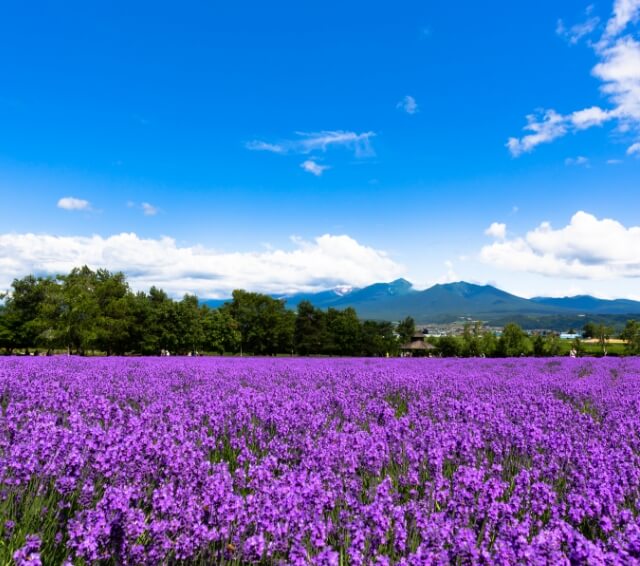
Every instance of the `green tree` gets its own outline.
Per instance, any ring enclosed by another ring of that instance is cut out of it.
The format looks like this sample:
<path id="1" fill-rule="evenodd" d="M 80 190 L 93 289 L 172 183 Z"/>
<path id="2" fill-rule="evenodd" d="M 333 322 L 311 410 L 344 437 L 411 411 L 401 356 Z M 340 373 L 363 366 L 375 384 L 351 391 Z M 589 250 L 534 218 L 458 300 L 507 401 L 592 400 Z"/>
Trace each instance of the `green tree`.
<path id="1" fill-rule="evenodd" d="M 587 322 L 583 327 L 583 329 L 582 334 L 583 338 L 588 339 L 595 338 L 597 334 L 597 325 L 593 322 Z"/>
<path id="2" fill-rule="evenodd" d="M 545 346 L 545 341 L 541 334 L 536 334 L 532 340 L 533 355 L 536 357 L 542 357 L 546 355 Z"/>
<path id="3" fill-rule="evenodd" d="M 216 309 L 208 309 L 204 311 L 203 322 L 204 345 L 203 348 L 206 351 L 220 354 L 229 353 L 237 353 L 240 349 L 240 340 L 241 338 L 237 323 L 226 310 Z"/>
<path id="4" fill-rule="evenodd" d="M 465 323 L 462 338 L 462 348 L 461 352 L 464 357 L 476 357 L 482 355 L 481 332 L 482 324 L 477 320 L 473 325 L 470 323 Z"/>
<path id="5" fill-rule="evenodd" d="M 562 351 L 562 343 L 560 338 L 557 334 L 553 333 L 548 335 L 545 339 L 545 355 L 550 357 L 554 357 L 560 355 Z"/>
<path id="6" fill-rule="evenodd" d="M 628 320 L 621 335 L 621 338 L 626 341 L 625 348 L 628 353 L 634 355 L 640 354 L 640 322 L 635 320 Z"/>
<path id="7" fill-rule="evenodd" d="M 494 332 L 488 330 L 483 332 L 481 336 L 480 341 L 481 355 L 488 357 L 492 357 L 496 355 L 497 346 L 498 346 L 496 337 Z"/>
<path id="8" fill-rule="evenodd" d="M 613 332 L 612 328 L 603 324 L 599 324 L 596 328 L 596 332 L 595 336 L 597 339 L 603 355 L 606 356 L 607 354 L 607 348 L 608 342 Z"/>
<path id="9" fill-rule="evenodd" d="M 332 350 L 330 353 L 338 355 L 349 356 L 358 355 L 360 351 L 361 331 L 361 326 L 356 311 L 352 308 L 348 308 L 340 310 L 329 308 L 327 312 L 327 329 L 329 336 L 329 343 Z"/>
<path id="10" fill-rule="evenodd" d="M 508 323 L 503 329 L 502 333 L 498 341 L 498 346 L 497 351 L 500 356 L 507 357 L 512 357 L 526 355 L 530 350 L 530 344 L 527 336 L 520 326 L 514 323 Z"/>
<path id="11" fill-rule="evenodd" d="M 273 355 L 277 353 L 291 353 L 293 349 L 295 322 L 295 315 L 286 309 L 284 302 L 260 293 L 253 293 L 240 290 L 235 290 L 232 295 L 232 301 L 223 307 L 231 316 L 237 322 L 241 337 L 241 351 L 261 355 Z"/>
<path id="12" fill-rule="evenodd" d="M 416 331 L 415 321 L 412 317 L 408 316 L 406 318 L 399 322 L 396 328 L 396 331 L 399 337 L 401 344 L 409 342 Z"/>
<path id="13" fill-rule="evenodd" d="M 52 283 L 51 278 L 40 278 L 30 275 L 20 279 L 13 279 L 10 292 L 6 295 L 3 313 L 2 331 L 4 348 L 11 352 L 18 347 L 27 350 L 36 346 L 38 341 L 38 336 L 41 331 L 41 309 L 46 298 L 49 287 Z"/>
<path id="14" fill-rule="evenodd" d="M 177 352 L 179 336 L 179 328 L 177 312 L 174 303 L 164 291 L 152 285 L 148 295 L 139 294 L 137 298 L 136 319 L 136 334 L 140 339 L 140 351 L 145 354 L 160 354 L 162 350 L 173 353 Z M 140 323 L 145 324 L 144 331 L 140 332 Z"/>
<path id="15" fill-rule="evenodd" d="M 363 321 L 361 328 L 361 354 L 367 356 L 375 356 L 380 357 L 397 355 L 399 350 L 399 344 L 394 332 L 393 324 L 389 322 L 367 321 Z"/>
<path id="16" fill-rule="evenodd" d="M 97 348 L 109 354 L 124 355 L 131 347 L 131 332 L 134 322 L 134 315 L 132 307 L 131 293 L 125 277 L 121 272 L 113 274 L 104 269 L 100 269 L 96 272 L 95 297 L 98 307 L 98 316 L 96 322 L 96 338 L 95 343 Z"/>
<path id="17" fill-rule="evenodd" d="M 61 294 L 55 297 L 59 302 L 57 306 L 57 323 L 58 333 L 69 353 L 73 352 L 83 355 L 90 349 L 95 347 L 98 333 L 98 322 L 100 310 L 95 291 L 98 283 L 97 274 L 85 265 L 81 268 L 75 268 L 67 275 L 57 276 L 61 283 Z"/>
<path id="18" fill-rule="evenodd" d="M 462 350 L 461 343 L 456 337 L 452 336 L 441 336 L 438 340 L 437 345 L 438 353 L 443 357 L 452 357 L 459 356 Z"/>
<path id="19" fill-rule="evenodd" d="M 584 354 L 584 346 L 582 340 L 578 337 L 576 337 L 572 340 L 571 345 L 571 349 L 575 354 L 576 357 L 579 357 Z"/>
<path id="20" fill-rule="evenodd" d="M 319 354 L 326 350 L 328 337 L 327 334 L 327 315 L 320 309 L 315 308 L 309 301 L 301 301 L 297 307 L 294 335 L 295 351 L 301 355 Z"/>

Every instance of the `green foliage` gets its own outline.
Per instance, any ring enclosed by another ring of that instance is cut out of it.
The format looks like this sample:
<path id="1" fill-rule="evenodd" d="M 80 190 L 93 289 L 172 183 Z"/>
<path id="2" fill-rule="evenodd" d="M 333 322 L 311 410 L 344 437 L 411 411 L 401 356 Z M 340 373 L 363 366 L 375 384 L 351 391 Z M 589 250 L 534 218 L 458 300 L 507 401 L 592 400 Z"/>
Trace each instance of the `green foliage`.
<path id="1" fill-rule="evenodd" d="M 299 303 L 296 313 L 286 309 L 285 302 L 263 294 L 235 290 L 232 301 L 217 309 L 201 305 L 195 295 L 186 295 L 180 300 L 171 299 L 163 290 L 153 287 L 147 292 L 132 292 L 123 274 L 100 269 L 95 271 L 85 266 L 54 278 L 29 276 L 14 280 L 9 292 L 0 297 L 0 348 L 8 353 L 43 349 L 48 353 L 64 351 L 82 355 L 93 352 L 114 355 L 136 354 L 157 355 L 164 350 L 176 354 L 203 352 L 220 354 L 241 353 L 261 355 L 293 354 L 308 355 L 377 356 L 398 356 L 400 345 L 409 341 L 415 332 L 415 321 L 409 316 L 395 326 L 391 322 L 361 321 L 353 308 L 320 310 L 307 301 Z M 626 344 L 609 344 L 613 329 L 599 321 L 585 324 L 583 334 L 597 339 L 597 343 L 563 342 L 555 335 L 529 337 L 516 323 L 506 324 L 499 339 L 479 322 L 465 324 L 462 335 L 427 339 L 441 356 L 485 357 L 530 355 L 545 356 L 567 355 L 571 349 L 578 355 L 640 355 L 640 321 L 629 320 L 621 335 Z"/>
<path id="2" fill-rule="evenodd" d="M 240 334 L 241 352 L 250 353 L 258 355 L 274 355 L 278 353 L 292 353 L 295 325 L 295 315 L 286 309 L 284 302 L 262 294 L 236 290 L 233 293 L 233 301 L 222 308 L 237 322 Z"/>
<path id="3" fill-rule="evenodd" d="M 598 340 L 598 343 L 601 349 L 603 355 L 607 356 L 607 345 L 609 339 L 613 333 L 613 328 L 610 327 L 603 324 L 596 325 L 596 332 L 595 336 Z"/>
<path id="4" fill-rule="evenodd" d="M 583 331 L 582 334 L 583 338 L 587 339 L 594 338 L 596 337 L 597 327 L 596 323 L 589 321 L 591 322 L 587 322 L 583 327 Z"/>
<path id="5" fill-rule="evenodd" d="M 461 350 L 462 355 L 466 357 L 476 357 L 482 355 L 482 338 L 481 333 L 482 325 L 478 320 L 472 325 L 467 322 L 464 326 L 463 334 L 462 338 L 463 342 Z"/>
<path id="6" fill-rule="evenodd" d="M 398 323 L 396 330 L 402 345 L 410 341 L 416 330 L 415 322 L 413 318 L 408 315 L 405 319 Z"/>
<path id="7" fill-rule="evenodd" d="M 532 351 L 533 355 L 537 357 L 551 357 L 560 355 L 563 351 L 563 346 L 559 336 L 555 334 L 551 334 L 544 336 L 537 334 L 531 341 Z"/>
<path id="8" fill-rule="evenodd" d="M 438 339 L 437 350 L 440 355 L 444 357 L 452 357 L 461 355 L 462 351 L 462 345 L 459 340 L 452 336 L 443 336 Z"/>
<path id="9" fill-rule="evenodd" d="M 577 337 L 572 340 L 571 345 L 571 349 L 575 354 L 575 355 L 579 357 L 585 353 L 585 350 L 584 345 L 582 341 L 579 337 Z"/>
<path id="10" fill-rule="evenodd" d="M 498 340 L 497 351 L 500 356 L 507 357 L 512 357 L 526 355 L 532 351 L 531 344 L 526 334 L 521 327 L 514 323 L 509 323 L 504 328 L 502 334 Z"/>
<path id="11" fill-rule="evenodd" d="M 377 356 L 381 357 L 389 355 L 394 356 L 398 354 L 399 350 L 399 344 L 394 332 L 393 324 L 389 322 L 366 321 L 362 324 L 361 337 L 361 354 L 367 356 Z"/>
<path id="12" fill-rule="evenodd" d="M 640 322 L 635 320 L 629 320 L 621 334 L 621 338 L 626 341 L 625 348 L 628 354 L 636 355 L 640 354 Z"/>

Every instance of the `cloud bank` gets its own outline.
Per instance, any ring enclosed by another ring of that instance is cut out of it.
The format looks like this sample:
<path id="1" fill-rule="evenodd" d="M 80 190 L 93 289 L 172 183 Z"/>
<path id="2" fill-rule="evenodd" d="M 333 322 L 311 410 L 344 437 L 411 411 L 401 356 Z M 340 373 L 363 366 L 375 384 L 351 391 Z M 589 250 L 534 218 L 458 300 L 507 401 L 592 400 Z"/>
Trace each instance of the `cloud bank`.
<path id="1" fill-rule="evenodd" d="M 499 239 L 493 243 L 482 248 L 480 258 L 485 263 L 508 270 L 532 273 L 553 277 L 588 279 L 598 279 L 631 278 L 640 277 L 640 226 L 627 227 L 613 219 L 599 219 L 593 215 L 580 210 L 571 219 L 568 225 L 562 228 L 554 229 L 549 222 L 544 222 L 524 236 L 511 239 L 506 239 L 498 234 L 490 234 Z"/>
<path id="2" fill-rule="evenodd" d="M 309 241 L 293 237 L 291 249 L 271 249 L 260 252 L 223 252 L 201 246 L 179 246 L 173 238 L 144 239 L 133 233 L 123 233 L 106 237 L 61 236 L 26 234 L 0 234 L 0 289 L 7 289 L 13 279 L 30 273 L 45 274 L 65 273 L 78 266 L 87 265 L 95 269 L 101 267 L 126 273 L 133 288 L 137 290 L 146 290 L 154 284 L 177 296 L 187 293 L 197 293 L 200 297 L 227 298 L 236 287 L 275 294 L 305 291 L 317 291 L 341 285 L 363 286 L 378 281 L 389 281 L 404 274 L 404 268 L 389 257 L 385 252 L 361 244 L 350 236 L 325 234 Z"/>

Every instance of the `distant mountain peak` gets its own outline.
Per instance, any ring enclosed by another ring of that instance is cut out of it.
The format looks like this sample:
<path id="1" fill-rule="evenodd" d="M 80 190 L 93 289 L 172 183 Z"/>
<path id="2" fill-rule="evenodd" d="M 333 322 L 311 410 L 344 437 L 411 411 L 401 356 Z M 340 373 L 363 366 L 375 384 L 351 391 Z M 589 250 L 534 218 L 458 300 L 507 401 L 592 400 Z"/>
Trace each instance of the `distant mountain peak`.
<path id="1" fill-rule="evenodd" d="M 404 278 L 400 278 L 395 280 L 388 284 L 389 290 L 391 292 L 397 293 L 398 292 L 405 292 L 410 290 L 413 288 L 413 284 Z"/>
<path id="2" fill-rule="evenodd" d="M 354 287 L 349 285 L 342 285 L 334 288 L 333 291 L 335 294 L 342 297 L 350 293 L 354 290 Z"/>

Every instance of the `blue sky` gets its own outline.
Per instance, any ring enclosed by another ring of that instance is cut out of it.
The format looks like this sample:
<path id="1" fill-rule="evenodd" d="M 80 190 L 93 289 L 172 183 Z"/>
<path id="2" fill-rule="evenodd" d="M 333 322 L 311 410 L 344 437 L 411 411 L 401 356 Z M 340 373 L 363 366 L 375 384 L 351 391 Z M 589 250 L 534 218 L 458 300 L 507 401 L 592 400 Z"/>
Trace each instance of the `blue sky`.
<path id="1" fill-rule="evenodd" d="M 206 296 L 226 296 L 235 286 L 278 293 L 362 284 L 404 276 L 420 286 L 460 279 L 493 284 L 522 295 L 589 293 L 640 298 L 640 195 L 640 48 L 637 23 L 640 0 L 534 2 L 450 3 L 402 2 L 234 2 L 130 3 L 44 2 L 3 6 L 0 31 L 0 288 L 26 272 L 52 273 L 80 263 L 126 270 L 137 288 L 158 284 L 177 294 L 190 291 Z"/>

